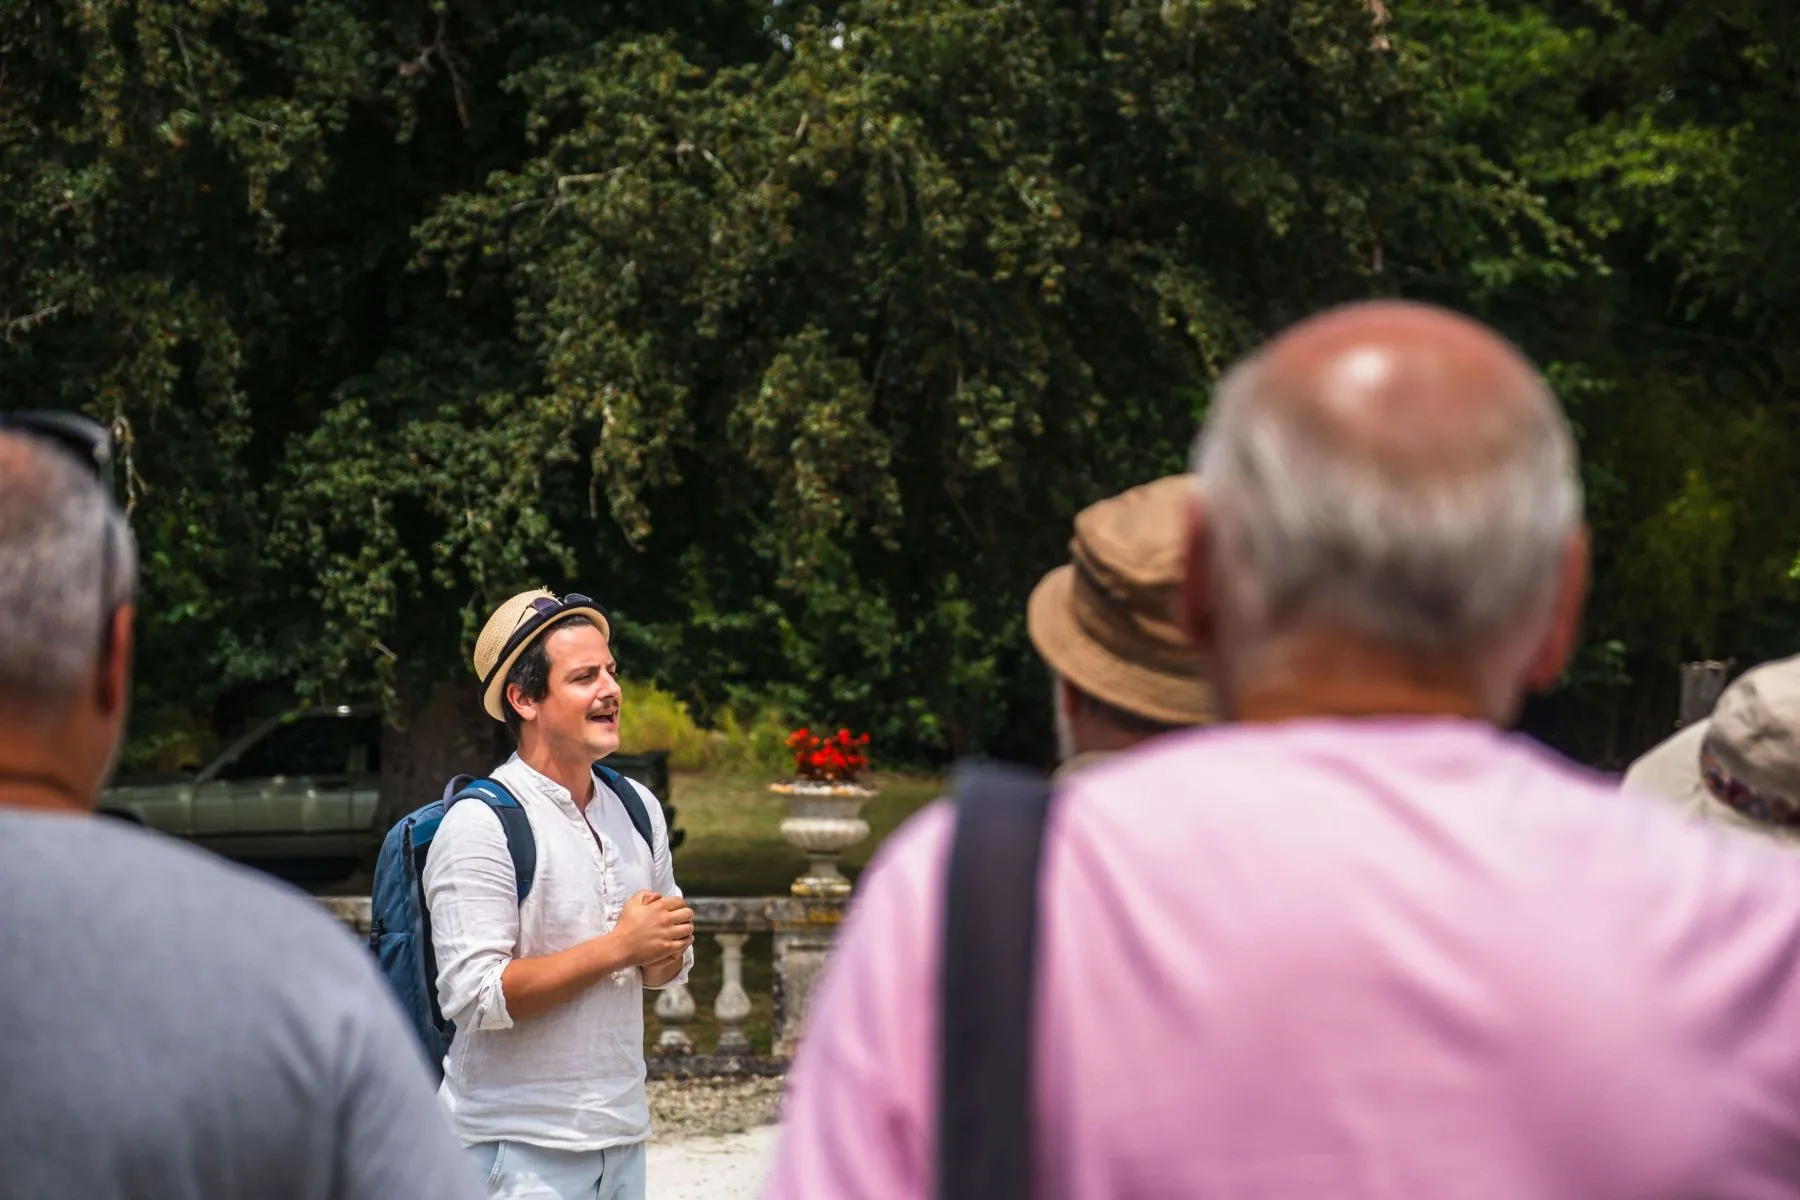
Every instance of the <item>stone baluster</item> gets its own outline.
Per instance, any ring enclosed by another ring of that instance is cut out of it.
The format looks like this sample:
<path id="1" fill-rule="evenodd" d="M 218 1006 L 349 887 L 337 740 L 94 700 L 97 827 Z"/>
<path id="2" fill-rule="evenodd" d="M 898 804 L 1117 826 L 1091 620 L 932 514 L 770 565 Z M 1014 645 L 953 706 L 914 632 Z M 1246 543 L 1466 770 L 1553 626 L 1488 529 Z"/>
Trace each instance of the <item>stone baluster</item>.
<path id="1" fill-rule="evenodd" d="M 772 912 L 774 963 L 773 997 L 774 1019 L 773 1055 L 790 1059 L 797 1049 L 814 988 L 821 974 L 847 907 L 842 900 L 793 898 L 778 902 Z"/>
<path id="2" fill-rule="evenodd" d="M 656 1001 L 654 1010 L 662 1028 L 655 1050 L 659 1055 L 684 1055 L 692 1052 L 693 1044 L 686 1027 L 695 1019 L 696 1005 L 685 983 L 663 988 Z"/>
<path id="3" fill-rule="evenodd" d="M 717 1053 L 722 1056 L 748 1054 L 752 1048 L 743 1026 L 751 1011 L 751 1003 L 743 984 L 743 950 L 748 936 L 743 933 L 719 933 L 714 936 L 722 951 L 723 983 L 713 1009 L 719 1026 Z"/>

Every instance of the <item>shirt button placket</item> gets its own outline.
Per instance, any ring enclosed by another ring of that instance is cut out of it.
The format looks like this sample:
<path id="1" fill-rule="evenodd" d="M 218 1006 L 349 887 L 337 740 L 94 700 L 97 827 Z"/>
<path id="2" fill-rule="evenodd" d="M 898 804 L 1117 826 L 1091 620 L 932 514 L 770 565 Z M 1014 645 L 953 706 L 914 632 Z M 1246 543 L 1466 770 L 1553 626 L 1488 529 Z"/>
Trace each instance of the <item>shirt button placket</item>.
<path id="1" fill-rule="evenodd" d="M 585 826 L 600 869 L 601 895 L 606 919 L 610 926 L 616 926 L 622 914 L 623 900 L 616 883 L 614 864 L 614 856 L 606 842 L 588 819 L 585 813 L 579 816 Z"/>

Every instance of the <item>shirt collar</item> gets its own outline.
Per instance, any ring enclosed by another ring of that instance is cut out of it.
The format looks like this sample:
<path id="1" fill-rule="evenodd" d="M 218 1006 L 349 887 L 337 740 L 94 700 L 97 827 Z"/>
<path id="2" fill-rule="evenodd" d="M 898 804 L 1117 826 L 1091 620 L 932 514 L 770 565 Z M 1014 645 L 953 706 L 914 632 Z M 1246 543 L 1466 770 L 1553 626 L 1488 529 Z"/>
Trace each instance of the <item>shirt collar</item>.
<path id="1" fill-rule="evenodd" d="M 514 774 L 542 798 L 549 800 L 571 815 L 580 816 L 579 810 L 574 805 L 569 790 L 539 771 L 524 760 L 515 751 L 504 766 Z"/>

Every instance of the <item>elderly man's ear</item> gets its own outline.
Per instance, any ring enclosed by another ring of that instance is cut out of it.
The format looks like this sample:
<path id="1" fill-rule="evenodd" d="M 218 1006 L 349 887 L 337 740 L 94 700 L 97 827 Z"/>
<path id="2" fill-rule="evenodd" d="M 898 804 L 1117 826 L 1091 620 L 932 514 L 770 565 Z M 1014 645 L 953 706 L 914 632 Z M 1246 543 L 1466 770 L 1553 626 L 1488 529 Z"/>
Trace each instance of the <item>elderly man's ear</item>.
<path id="1" fill-rule="evenodd" d="M 95 679 L 95 706 L 100 715 L 109 718 L 120 716 L 128 703 L 131 689 L 131 673 L 134 645 L 135 606 L 127 604 L 118 607 L 108 617 L 109 635 L 106 640 L 107 652 L 105 660 L 99 663 Z"/>
<path id="2" fill-rule="evenodd" d="M 1580 638 L 1581 620 L 1591 581 L 1591 540 L 1588 527 L 1584 524 L 1576 527 L 1566 538 L 1558 564 L 1558 576 L 1549 623 L 1525 678 L 1526 687 L 1533 692 L 1544 692 L 1555 686 L 1567 668 Z"/>
<path id="3" fill-rule="evenodd" d="M 1187 510 L 1186 550 L 1181 592 L 1176 619 L 1203 661 L 1215 661 L 1216 637 L 1215 601 L 1210 560 L 1210 528 L 1203 498 L 1197 492 L 1190 500 Z"/>

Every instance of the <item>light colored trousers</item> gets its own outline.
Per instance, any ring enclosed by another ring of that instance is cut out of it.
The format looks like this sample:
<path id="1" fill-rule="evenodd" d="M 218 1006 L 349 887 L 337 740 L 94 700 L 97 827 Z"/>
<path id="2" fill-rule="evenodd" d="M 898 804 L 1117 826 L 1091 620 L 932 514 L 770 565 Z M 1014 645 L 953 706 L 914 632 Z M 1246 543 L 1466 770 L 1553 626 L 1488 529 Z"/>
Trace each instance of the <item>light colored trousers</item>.
<path id="1" fill-rule="evenodd" d="M 568 1151 L 543 1148 L 518 1141 L 475 1144 L 465 1148 L 486 1183 L 488 1196 L 500 1200 L 644 1200 L 646 1188 L 646 1148 L 643 1142 L 595 1151 Z"/>

